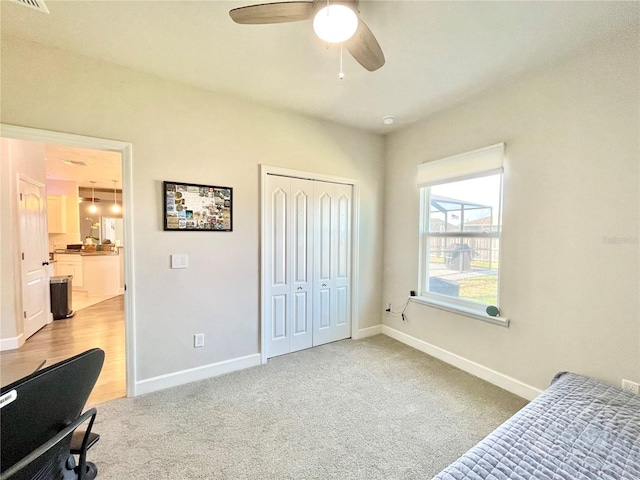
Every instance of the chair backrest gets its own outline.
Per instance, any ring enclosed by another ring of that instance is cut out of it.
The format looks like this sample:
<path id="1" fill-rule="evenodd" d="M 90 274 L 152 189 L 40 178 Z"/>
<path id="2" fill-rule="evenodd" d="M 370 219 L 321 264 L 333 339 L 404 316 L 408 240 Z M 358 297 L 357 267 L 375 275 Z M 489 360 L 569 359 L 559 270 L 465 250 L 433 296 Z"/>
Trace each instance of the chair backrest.
<path id="1" fill-rule="evenodd" d="M 3 472 L 53 437 L 79 417 L 100 373 L 104 360 L 104 351 L 96 348 L 87 351 L 36 372 L 0 389 L 0 395 L 3 399 L 15 397 L 13 401 L 4 403 L 0 408 L 1 454 L 1 471 Z M 63 468 L 69 453 L 70 435 L 68 440 L 61 442 L 22 472 L 17 478 L 59 478 L 58 468 Z"/>

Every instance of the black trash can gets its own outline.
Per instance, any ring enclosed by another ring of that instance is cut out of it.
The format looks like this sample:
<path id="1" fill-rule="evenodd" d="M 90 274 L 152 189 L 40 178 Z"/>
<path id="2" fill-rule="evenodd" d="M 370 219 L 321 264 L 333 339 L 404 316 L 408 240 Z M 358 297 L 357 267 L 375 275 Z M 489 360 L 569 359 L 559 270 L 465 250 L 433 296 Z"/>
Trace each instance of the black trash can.
<path id="1" fill-rule="evenodd" d="M 63 275 L 50 277 L 50 286 L 51 310 L 54 320 L 66 319 L 72 317 L 75 313 L 72 309 L 72 275 Z"/>

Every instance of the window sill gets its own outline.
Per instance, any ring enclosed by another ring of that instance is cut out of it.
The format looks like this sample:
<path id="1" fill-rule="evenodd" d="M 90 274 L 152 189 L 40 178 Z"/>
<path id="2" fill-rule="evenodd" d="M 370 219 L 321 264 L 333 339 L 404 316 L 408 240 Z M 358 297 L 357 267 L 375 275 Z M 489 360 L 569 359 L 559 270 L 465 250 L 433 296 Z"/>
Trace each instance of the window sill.
<path id="1" fill-rule="evenodd" d="M 467 317 L 505 327 L 509 327 L 510 321 L 508 318 L 502 317 L 493 317 L 474 309 L 454 304 L 425 297 L 410 297 L 411 301 L 424 305 Z"/>

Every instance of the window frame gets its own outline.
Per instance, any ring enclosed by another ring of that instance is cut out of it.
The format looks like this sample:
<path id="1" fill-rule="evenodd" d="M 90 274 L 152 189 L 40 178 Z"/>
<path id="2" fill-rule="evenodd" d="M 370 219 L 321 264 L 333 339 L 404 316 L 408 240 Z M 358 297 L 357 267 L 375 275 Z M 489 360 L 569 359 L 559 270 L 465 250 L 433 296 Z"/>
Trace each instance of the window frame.
<path id="1" fill-rule="evenodd" d="M 419 223 L 419 249 L 418 296 L 413 298 L 416 302 L 443 310 L 503 326 L 508 326 L 510 322 L 508 318 L 497 316 L 489 316 L 486 312 L 487 304 L 457 298 L 428 291 L 429 281 L 430 239 L 435 238 L 479 238 L 502 239 L 502 224 L 504 175 L 501 157 L 499 168 L 495 168 L 495 159 L 491 168 L 479 168 L 464 169 L 465 163 L 479 152 L 484 153 L 488 150 L 496 147 L 501 148 L 500 154 L 504 155 L 504 144 L 498 144 L 493 146 L 441 160 L 437 162 L 446 166 L 445 162 L 450 161 L 451 168 L 454 173 L 438 177 L 431 181 L 423 177 L 419 183 L 420 204 L 419 209 L 420 214 Z M 497 232 L 430 232 L 431 203 L 432 187 L 459 181 L 490 176 L 500 174 L 499 209 L 498 215 L 499 221 Z M 500 301 L 500 290 L 502 259 L 502 244 L 498 252 L 498 266 L 496 300 L 495 306 L 499 307 Z M 431 164 L 424 164 L 419 167 L 419 175 L 422 166 L 429 168 Z"/>

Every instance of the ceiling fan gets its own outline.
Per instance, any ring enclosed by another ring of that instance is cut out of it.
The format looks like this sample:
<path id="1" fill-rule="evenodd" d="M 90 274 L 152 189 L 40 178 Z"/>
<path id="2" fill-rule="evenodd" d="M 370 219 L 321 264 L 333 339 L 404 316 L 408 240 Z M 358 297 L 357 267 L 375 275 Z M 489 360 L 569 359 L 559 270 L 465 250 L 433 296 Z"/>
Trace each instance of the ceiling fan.
<path id="1" fill-rule="evenodd" d="M 234 21 L 239 24 L 267 24 L 293 22 L 314 19 L 314 29 L 320 38 L 329 43 L 343 43 L 356 61 L 369 71 L 375 71 L 384 65 L 385 61 L 384 55 L 378 42 L 370 30 L 358 15 L 358 0 L 340 0 L 334 1 L 320 0 L 300 1 L 281 2 L 251 5 L 230 10 L 229 14 Z"/>

